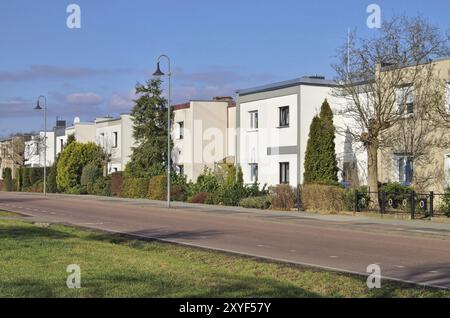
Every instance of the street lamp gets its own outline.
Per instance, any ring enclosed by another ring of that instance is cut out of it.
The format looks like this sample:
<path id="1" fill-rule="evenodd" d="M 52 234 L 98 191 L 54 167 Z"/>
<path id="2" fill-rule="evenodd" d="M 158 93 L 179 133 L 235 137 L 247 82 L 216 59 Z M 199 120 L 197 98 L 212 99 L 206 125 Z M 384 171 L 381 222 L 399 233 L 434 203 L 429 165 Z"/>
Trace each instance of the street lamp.
<path id="1" fill-rule="evenodd" d="M 171 139 L 171 85 L 171 75 L 172 77 L 171 68 L 171 60 L 167 55 L 163 54 L 158 57 L 157 62 L 157 69 L 152 76 L 159 77 L 166 75 L 166 74 L 161 71 L 160 66 L 160 61 L 163 57 L 167 59 L 168 63 L 168 74 L 167 74 L 169 80 L 168 103 L 168 114 L 167 131 L 168 129 L 167 138 L 167 208 L 170 208 L 171 200 L 171 168 L 170 170 L 171 164 L 171 149 L 170 145 Z"/>
<path id="2" fill-rule="evenodd" d="M 43 187 L 44 196 L 46 196 L 46 172 L 47 160 L 46 156 L 47 148 L 46 142 L 47 138 L 47 101 L 45 96 L 42 95 L 38 97 L 37 103 L 35 109 L 36 110 L 41 111 L 39 110 L 44 110 L 44 189 Z M 44 98 L 44 107 L 41 107 L 40 100 Z"/>

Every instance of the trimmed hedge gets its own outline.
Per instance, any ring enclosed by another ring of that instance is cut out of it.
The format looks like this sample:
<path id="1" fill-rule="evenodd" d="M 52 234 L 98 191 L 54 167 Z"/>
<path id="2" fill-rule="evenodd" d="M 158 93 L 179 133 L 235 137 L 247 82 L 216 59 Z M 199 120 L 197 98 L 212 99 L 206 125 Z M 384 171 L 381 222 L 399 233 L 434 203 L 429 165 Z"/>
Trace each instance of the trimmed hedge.
<path id="1" fill-rule="evenodd" d="M 149 181 L 148 178 L 133 178 L 127 177 L 129 178 L 125 178 L 123 184 L 121 193 L 123 197 L 128 198 L 147 198 L 148 194 Z"/>
<path id="2" fill-rule="evenodd" d="M 349 210 L 348 209 L 347 193 L 345 189 L 337 186 L 333 186 L 314 184 L 308 184 L 303 186 L 301 192 L 301 196 L 303 207 L 306 211 L 314 212 L 337 213 Z"/>
<path id="3" fill-rule="evenodd" d="M 239 204 L 240 206 L 246 208 L 263 209 L 269 209 L 271 205 L 271 198 L 268 196 L 261 196 L 259 197 L 251 197 L 242 199 Z"/>
<path id="4" fill-rule="evenodd" d="M 287 185 L 280 185 L 273 187 L 269 189 L 269 194 L 271 202 L 271 206 L 273 210 L 291 211 L 295 206 L 295 195 L 294 190 L 291 186 L 286 184 Z"/>
<path id="5" fill-rule="evenodd" d="M 202 204 L 205 204 L 212 195 L 212 193 L 206 192 L 201 192 L 189 199 L 190 204 L 191 203 Z"/>
<path id="6" fill-rule="evenodd" d="M 161 176 L 156 176 L 151 178 L 149 182 L 148 193 L 148 199 L 154 200 L 165 201 L 167 198 L 167 177 L 163 175 L 159 175 Z M 171 185 L 171 200 L 174 201 L 181 201 L 181 202 L 186 200 L 186 187 L 181 184 L 174 183 L 177 181 L 174 177 L 173 183 Z"/>
<path id="7" fill-rule="evenodd" d="M 123 172 L 116 172 L 111 175 L 111 191 L 110 191 L 112 196 L 116 196 L 118 197 L 122 196 L 122 194 L 124 179 Z"/>

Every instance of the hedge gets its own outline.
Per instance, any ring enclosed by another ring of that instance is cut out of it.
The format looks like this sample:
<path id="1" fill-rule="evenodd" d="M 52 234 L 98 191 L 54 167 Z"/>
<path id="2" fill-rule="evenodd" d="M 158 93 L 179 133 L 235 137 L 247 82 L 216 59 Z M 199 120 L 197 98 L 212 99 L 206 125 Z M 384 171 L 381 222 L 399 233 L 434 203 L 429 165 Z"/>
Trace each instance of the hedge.
<path id="1" fill-rule="evenodd" d="M 325 185 L 313 184 L 307 184 L 302 187 L 301 192 L 301 199 L 303 206 L 306 211 L 314 212 L 333 213 L 337 213 L 349 210 L 346 191 L 343 187 Z"/>
<path id="2" fill-rule="evenodd" d="M 147 198 L 148 194 L 149 179 L 147 178 L 134 178 L 128 177 L 124 179 L 124 180 L 121 193 L 123 197 L 128 198 Z"/>

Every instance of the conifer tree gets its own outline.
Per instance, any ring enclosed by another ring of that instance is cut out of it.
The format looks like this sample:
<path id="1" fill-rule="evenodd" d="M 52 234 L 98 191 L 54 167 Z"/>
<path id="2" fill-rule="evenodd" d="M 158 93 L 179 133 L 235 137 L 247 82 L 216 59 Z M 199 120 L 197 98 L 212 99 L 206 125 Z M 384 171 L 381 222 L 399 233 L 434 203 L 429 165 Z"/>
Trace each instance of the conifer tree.
<path id="1" fill-rule="evenodd" d="M 311 123 L 305 159 L 304 183 L 335 184 L 339 181 L 337 175 L 338 171 L 335 148 L 335 128 L 333 122 L 333 114 L 330 106 L 327 100 L 325 100 L 321 108 L 320 116 L 316 116 Z"/>

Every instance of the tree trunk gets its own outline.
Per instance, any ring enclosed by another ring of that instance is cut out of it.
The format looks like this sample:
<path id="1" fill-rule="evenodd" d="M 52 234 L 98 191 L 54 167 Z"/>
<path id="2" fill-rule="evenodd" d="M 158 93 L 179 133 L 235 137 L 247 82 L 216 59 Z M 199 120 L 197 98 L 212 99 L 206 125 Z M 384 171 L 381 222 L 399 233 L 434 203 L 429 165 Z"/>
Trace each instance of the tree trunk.
<path id="1" fill-rule="evenodd" d="M 368 160 L 368 183 L 370 194 L 370 207 L 375 209 L 379 209 L 378 192 L 378 145 L 374 143 L 370 143 L 367 148 Z"/>

